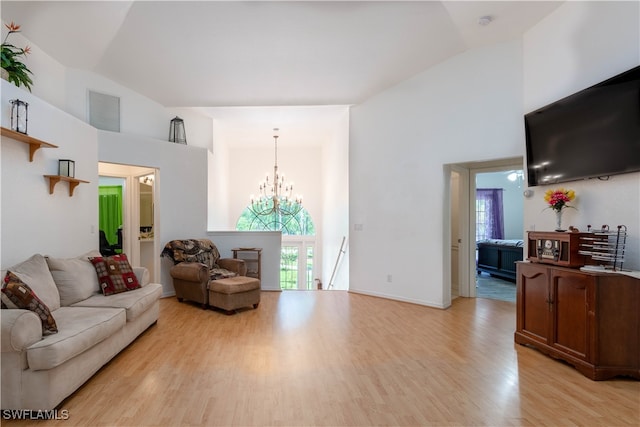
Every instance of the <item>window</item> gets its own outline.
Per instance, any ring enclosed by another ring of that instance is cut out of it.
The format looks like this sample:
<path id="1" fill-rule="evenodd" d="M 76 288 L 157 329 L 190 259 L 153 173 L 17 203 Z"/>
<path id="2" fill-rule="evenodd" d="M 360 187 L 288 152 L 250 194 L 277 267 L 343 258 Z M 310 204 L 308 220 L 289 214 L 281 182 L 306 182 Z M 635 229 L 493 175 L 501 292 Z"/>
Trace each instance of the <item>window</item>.
<path id="1" fill-rule="evenodd" d="M 504 234 L 503 191 L 503 189 L 476 189 L 476 241 L 487 239 L 504 239 Z"/>
<path id="2" fill-rule="evenodd" d="M 257 216 L 249 206 L 243 212 L 237 222 L 236 226 L 236 230 L 241 231 L 281 231 L 286 235 L 315 235 L 315 228 L 312 220 L 307 210 L 303 208 L 296 216 L 286 216 L 280 215 L 274 212 L 269 215 Z"/>
<path id="3" fill-rule="evenodd" d="M 303 208 L 296 216 L 286 216 L 274 214 L 258 216 L 247 206 L 236 223 L 236 231 L 283 231 L 283 242 L 281 248 L 280 271 L 280 289 L 314 289 L 314 277 L 315 229 L 314 224 L 307 210 Z"/>

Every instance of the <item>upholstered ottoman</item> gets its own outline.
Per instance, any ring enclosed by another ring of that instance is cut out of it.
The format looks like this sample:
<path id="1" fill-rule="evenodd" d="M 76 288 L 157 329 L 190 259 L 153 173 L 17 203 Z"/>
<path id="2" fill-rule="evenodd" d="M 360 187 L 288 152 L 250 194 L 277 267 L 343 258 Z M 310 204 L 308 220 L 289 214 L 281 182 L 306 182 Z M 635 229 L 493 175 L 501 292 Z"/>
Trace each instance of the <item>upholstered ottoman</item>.
<path id="1" fill-rule="evenodd" d="M 244 276 L 237 276 L 235 277 L 213 280 L 209 282 L 209 305 L 223 310 L 228 314 L 233 314 L 236 309 L 244 307 L 252 306 L 257 309 L 260 301 L 260 280 L 255 278 Z"/>

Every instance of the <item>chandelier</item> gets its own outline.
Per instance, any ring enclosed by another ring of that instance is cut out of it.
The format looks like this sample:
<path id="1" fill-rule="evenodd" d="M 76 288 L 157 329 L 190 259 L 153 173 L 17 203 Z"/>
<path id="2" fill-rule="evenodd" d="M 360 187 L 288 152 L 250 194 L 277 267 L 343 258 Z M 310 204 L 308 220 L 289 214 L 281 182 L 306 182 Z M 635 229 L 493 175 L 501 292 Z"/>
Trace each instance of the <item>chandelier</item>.
<path id="1" fill-rule="evenodd" d="M 270 180 L 269 174 L 259 185 L 259 194 L 257 198 L 252 194 L 250 198 L 251 202 L 250 210 L 258 217 L 263 217 L 263 221 L 278 223 L 284 226 L 289 223 L 292 219 L 298 222 L 296 216 L 302 209 L 302 196 L 297 195 L 293 198 L 293 184 L 285 183 L 285 176 L 278 173 L 277 154 L 278 128 L 274 128 L 275 161 L 273 171 L 273 176 Z"/>

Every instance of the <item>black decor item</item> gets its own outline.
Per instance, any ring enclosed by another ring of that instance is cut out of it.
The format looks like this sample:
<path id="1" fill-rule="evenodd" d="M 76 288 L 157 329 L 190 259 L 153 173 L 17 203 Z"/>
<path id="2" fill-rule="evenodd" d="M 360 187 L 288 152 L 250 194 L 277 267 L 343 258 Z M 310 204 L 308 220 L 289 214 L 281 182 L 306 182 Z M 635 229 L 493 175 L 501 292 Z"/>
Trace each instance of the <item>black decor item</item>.
<path id="1" fill-rule="evenodd" d="M 14 100 L 10 100 L 11 106 L 11 129 L 15 131 L 20 133 L 27 134 L 28 112 L 28 103 L 15 98 Z"/>
<path id="2" fill-rule="evenodd" d="M 59 159 L 59 168 L 58 175 L 73 178 L 75 177 L 75 163 L 73 160 L 65 159 Z"/>
<path id="3" fill-rule="evenodd" d="M 169 142 L 172 142 L 180 144 L 187 144 L 185 128 L 184 124 L 184 120 L 177 116 L 170 121 Z"/>

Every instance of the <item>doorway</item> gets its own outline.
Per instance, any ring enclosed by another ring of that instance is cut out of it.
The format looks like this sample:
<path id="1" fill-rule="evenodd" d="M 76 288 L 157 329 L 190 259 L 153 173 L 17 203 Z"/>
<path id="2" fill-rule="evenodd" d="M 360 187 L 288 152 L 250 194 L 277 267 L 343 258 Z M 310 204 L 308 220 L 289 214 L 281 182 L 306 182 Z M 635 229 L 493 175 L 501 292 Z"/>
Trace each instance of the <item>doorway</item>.
<path id="1" fill-rule="evenodd" d="M 151 282 L 160 277 L 159 248 L 158 243 L 154 237 L 157 233 L 159 228 L 159 210 L 154 208 L 157 202 L 159 179 L 159 171 L 154 168 L 140 166 L 115 164 L 99 162 L 99 192 L 109 192 L 122 194 L 119 208 L 100 209 L 99 224 L 114 224 L 119 221 L 118 230 L 120 248 L 119 253 L 125 253 L 133 266 L 142 266 L 148 269 Z M 121 219 L 112 219 L 119 214 Z"/>
<path id="2" fill-rule="evenodd" d="M 315 246 L 315 240 L 314 236 L 293 236 L 283 235 L 282 239 L 280 269 L 280 288 L 283 290 L 310 290 L 315 289 L 314 277 L 316 277 L 314 271 L 318 262 L 314 262 Z"/>
<path id="3" fill-rule="evenodd" d="M 449 252 L 445 260 L 445 277 L 450 277 L 449 282 L 445 281 L 445 295 L 450 295 L 449 305 L 456 296 L 467 297 L 476 297 L 476 243 L 476 181 L 478 176 L 485 173 L 500 173 L 504 174 L 523 169 L 523 158 L 519 157 L 482 162 L 471 162 L 447 165 L 445 169 L 448 175 L 449 213 Z M 522 198 L 522 189 L 519 189 L 519 202 L 523 204 Z M 521 225 L 518 229 L 521 236 L 525 228 Z M 519 184 L 524 186 L 524 179 Z"/>
<path id="4" fill-rule="evenodd" d="M 524 184 L 524 172 L 522 168 L 511 169 L 506 168 L 472 171 L 475 175 L 476 195 L 475 221 L 477 242 L 489 239 L 499 240 L 501 244 L 509 246 L 519 240 L 522 245 L 524 229 L 524 202 L 523 198 Z M 476 297 L 515 302 L 516 294 L 515 278 L 505 274 L 504 270 L 515 271 L 515 266 L 512 262 L 516 257 L 516 252 L 509 256 L 503 255 L 499 257 L 495 251 L 495 257 L 484 247 L 476 251 L 476 259 L 483 258 L 482 262 L 487 262 L 500 268 L 498 274 L 477 270 L 476 275 Z M 502 262 L 509 263 L 502 266 Z M 522 256 L 516 259 L 522 260 Z"/>
<path id="5" fill-rule="evenodd" d="M 320 255 L 316 249 L 315 225 L 308 211 L 303 206 L 294 216 L 284 216 L 272 211 L 265 214 L 258 214 L 251 206 L 247 206 L 237 221 L 236 226 L 236 231 L 282 231 L 280 266 L 280 290 L 306 290 L 315 289 L 315 279 L 317 275 L 316 271 L 320 264 Z"/>

